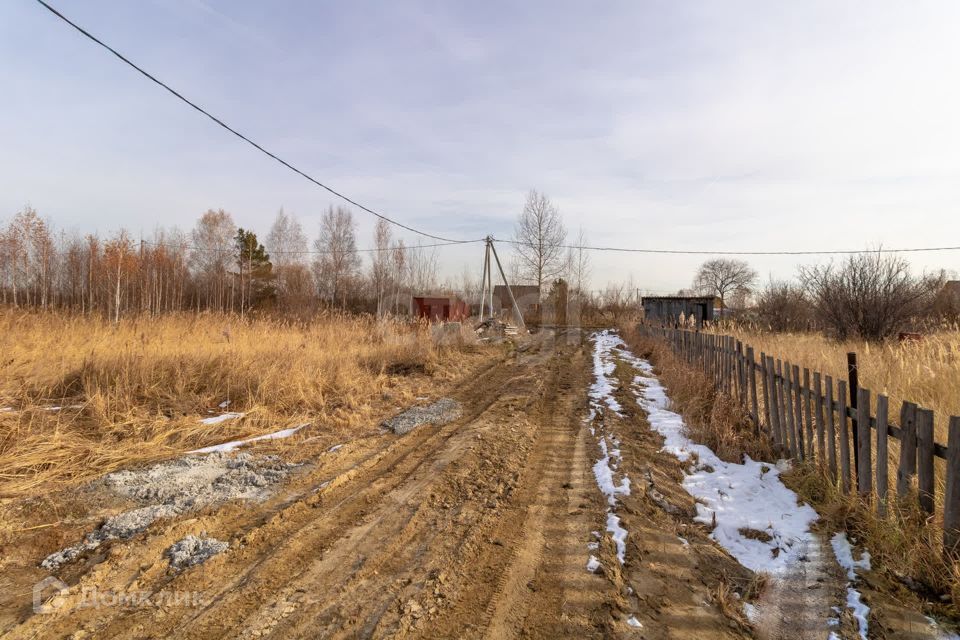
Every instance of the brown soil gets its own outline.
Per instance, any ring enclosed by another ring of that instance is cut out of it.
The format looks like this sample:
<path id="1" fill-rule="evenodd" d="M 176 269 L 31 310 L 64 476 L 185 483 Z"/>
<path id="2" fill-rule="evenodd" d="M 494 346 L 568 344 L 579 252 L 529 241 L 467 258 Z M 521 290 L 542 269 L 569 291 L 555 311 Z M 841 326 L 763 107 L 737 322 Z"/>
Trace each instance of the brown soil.
<path id="1" fill-rule="evenodd" d="M 384 432 L 374 424 L 332 454 L 326 450 L 344 440 L 322 432 L 294 443 L 281 441 L 248 448 L 310 463 L 287 480 L 270 500 L 257 504 L 236 502 L 156 523 L 135 538 L 105 544 L 93 556 L 64 567 L 59 574 L 71 587 L 62 606 L 51 614 L 32 614 L 31 587 L 47 575 L 36 564 L 48 553 L 76 541 L 106 515 L 130 506 L 98 490 L 79 491 L 48 517 L 62 524 L 24 532 L 16 545 L 4 545 L 0 633 L 11 638 L 59 637 L 182 638 L 412 637 L 416 638 L 601 637 L 712 639 L 752 637 L 733 595 L 750 591 L 755 578 L 709 540 L 707 531 L 689 518 L 694 504 L 680 486 L 681 470 L 675 459 L 659 452 L 661 444 L 633 402 L 624 401 L 625 416 L 601 416 L 622 440 L 623 463 L 632 481 L 633 494 L 621 498 L 617 512 L 628 532 L 626 560 L 621 568 L 608 536 L 591 552 L 592 531 L 604 531 L 607 505 L 594 480 L 592 466 L 600 454 L 584 420 L 591 354 L 577 332 L 557 341 L 546 333 L 510 357 L 495 356 L 452 386 L 433 390 L 461 402 L 464 416 L 444 426 L 423 426 L 402 437 Z M 171 569 L 164 551 L 183 537 L 203 532 L 231 546 L 205 563 L 179 572 Z M 200 594 L 191 602 L 165 600 L 161 605 L 78 607 L 92 587 L 102 592 Z M 603 569 L 591 574 L 585 567 L 590 553 L 600 558 Z M 42 514 L 45 502 L 39 499 L 30 508 Z M 632 615 L 643 627 L 626 623 Z"/>

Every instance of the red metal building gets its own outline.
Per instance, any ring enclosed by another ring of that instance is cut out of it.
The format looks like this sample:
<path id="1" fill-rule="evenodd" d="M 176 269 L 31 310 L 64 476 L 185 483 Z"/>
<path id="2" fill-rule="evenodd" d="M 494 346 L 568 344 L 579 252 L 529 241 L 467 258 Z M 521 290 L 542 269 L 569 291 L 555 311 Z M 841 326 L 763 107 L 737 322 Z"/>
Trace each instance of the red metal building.
<path id="1" fill-rule="evenodd" d="M 426 295 L 422 296 L 413 296 L 414 316 L 432 321 L 461 321 L 467 319 L 470 314 L 469 305 L 455 295 Z"/>

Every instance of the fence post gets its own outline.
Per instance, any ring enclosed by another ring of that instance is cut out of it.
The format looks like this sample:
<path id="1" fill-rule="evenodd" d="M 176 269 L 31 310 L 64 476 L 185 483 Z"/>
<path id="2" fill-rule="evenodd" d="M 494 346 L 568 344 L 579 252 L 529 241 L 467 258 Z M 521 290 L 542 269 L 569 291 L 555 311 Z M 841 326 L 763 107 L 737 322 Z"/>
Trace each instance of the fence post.
<path id="1" fill-rule="evenodd" d="M 760 352 L 760 367 L 761 387 L 763 396 L 764 408 L 764 421 L 769 432 L 772 434 L 772 421 L 770 407 L 770 397 L 768 381 L 768 375 L 767 358 L 765 352 Z"/>
<path id="2" fill-rule="evenodd" d="M 934 473 L 934 420 L 933 411 L 928 409 L 919 409 L 917 413 L 917 450 L 918 458 L 917 473 L 920 505 L 924 512 L 931 515 L 934 511 L 935 502 Z"/>
<path id="3" fill-rule="evenodd" d="M 858 458 L 859 454 L 857 421 L 856 417 L 857 413 L 857 404 L 859 384 L 858 383 L 858 372 L 857 355 L 854 351 L 847 354 L 848 379 L 849 389 L 849 400 L 851 411 L 851 423 L 853 438 L 854 470 L 859 471 L 859 463 Z"/>
<path id="4" fill-rule="evenodd" d="M 952 556 L 956 555 L 958 542 L 960 542 L 960 417 L 954 416 L 950 418 L 948 430 L 948 443 L 944 513 L 944 543 L 945 551 Z"/>
<path id="5" fill-rule="evenodd" d="M 900 417 L 901 434 L 900 443 L 900 456 L 897 474 L 897 488 L 898 498 L 904 502 L 910 494 L 912 481 L 912 477 L 916 474 L 917 462 L 917 440 L 916 421 L 917 405 L 910 402 L 903 402 Z"/>
<path id="6" fill-rule="evenodd" d="M 828 457 L 830 476 L 833 483 L 836 483 L 838 478 L 837 472 L 836 427 L 834 416 L 834 385 L 832 377 L 828 375 L 825 379 L 826 389 L 826 398 L 825 396 L 828 434 Z"/>
<path id="7" fill-rule="evenodd" d="M 751 412 L 751 416 L 754 422 L 755 428 L 755 432 L 758 436 L 760 432 L 760 424 L 757 392 L 756 379 L 756 363 L 754 357 L 754 351 L 753 347 L 748 345 L 746 349 L 746 357 L 748 361 L 747 365 L 749 382 L 748 381 Z"/>
<path id="8" fill-rule="evenodd" d="M 877 458 L 877 487 L 878 502 L 877 506 L 878 514 L 881 518 L 886 517 L 887 507 L 887 495 L 889 486 L 888 473 L 888 399 L 886 395 L 878 394 L 876 406 L 877 414 L 876 418 L 877 426 L 877 448 L 876 452 Z"/>
<path id="9" fill-rule="evenodd" d="M 803 392 L 804 408 L 806 427 L 806 450 L 807 456 L 812 462 L 814 458 L 813 427 L 811 401 L 810 378 L 810 372 L 808 368 L 804 368 L 803 377 Z"/>
<path id="10" fill-rule="evenodd" d="M 813 375 L 814 395 L 814 410 L 817 429 L 817 438 L 819 462 L 822 468 L 826 460 L 825 443 L 825 438 L 823 406 L 822 385 L 821 375 L 819 371 L 815 371 Z"/>
<path id="11" fill-rule="evenodd" d="M 776 370 L 774 364 L 774 358 L 771 356 L 767 356 L 767 383 L 769 390 L 770 404 L 769 402 L 770 424 L 774 438 L 774 442 L 778 447 L 782 447 L 784 443 L 780 419 L 779 402 L 776 379 Z"/>
<path id="12" fill-rule="evenodd" d="M 807 457 L 804 444 L 804 438 L 802 408 L 802 392 L 800 384 L 799 365 L 792 365 L 794 397 L 795 425 L 795 435 L 797 442 L 800 459 L 805 460 Z"/>
<path id="13" fill-rule="evenodd" d="M 857 458 L 857 482 L 860 495 L 868 498 L 872 490 L 872 463 L 870 429 L 870 390 L 858 387 L 857 422 L 858 436 L 856 440 L 859 454 Z"/>
<path id="14" fill-rule="evenodd" d="M 838 406 L 839 453 L 840 457 L 841 482 L 843 493 L 849 493 L 851 488 L 850 464 L 849 451 L 849 436 L 847 428 L 846 394 L 847 392 L 846 382 L 840 379 L 837 384 Z"/>
<path id="15" fill-rule="evenodd" d="M 785 413 L 787 429 L 787 435 L 792 458 L 799 459 L 799 454 L 796 439 L 796 430 L 792 405 L 792 385 L 791 366 L 789 362 L 785 361 L 783 369 L 783 378 L 782 383 L 784 394 L 784 401 L 781 409 Z"/>

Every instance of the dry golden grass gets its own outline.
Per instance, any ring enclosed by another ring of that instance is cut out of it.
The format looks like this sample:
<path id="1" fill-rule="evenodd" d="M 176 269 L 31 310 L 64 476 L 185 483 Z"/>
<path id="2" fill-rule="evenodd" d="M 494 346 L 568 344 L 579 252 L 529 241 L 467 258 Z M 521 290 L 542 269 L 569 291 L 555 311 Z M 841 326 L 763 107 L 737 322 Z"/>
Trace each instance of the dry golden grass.
<path id="1" fill-rule="evenodd" d="M 815 333 L 783 333 L 761 332 L 732 325 L 725 325 L 717 332 L 734 336 L 745 344 L 753 346 L 758 358 L 761 351 L 776 358 L 833 376 L 835 380 L 846 379 L 846 354 L 853 351 L 858 354 L 859 382 L 861 386 L 871 390 L 873 403 L 877 394 L 886 394 L 890 400 L 890 419 L 896 423 L 899 419 L 899 410 L 903 401 L 911 401 L 934 411 L 937 439 L 945 445 L 949 416 L 960 416 L 960 331 L 943 331 L 926 335 L 920 341 L 892 342 L 877 344 L 856 341 L 836 342 Z"/>
<path id="2" fill-rule="evenodd" d="M 189 315 L 126 320 L 116 325 L 102 319 L 0 309 L 0 406 L 14 409 L 0 412 L 0 497 L 17 497 L 40 490 L 57 489 L 133 463 L 162 458 L 196 447 L 273 431 L 308 422 L 320 428 L 342 430 L 370 424 L 373 401 L 388 393 L 398 404 L 412 401 L 415 391 L 414 378 L 428 385 L 434 374 L 442 378 L 466 351 L 478 351 L 468 331 L 439 339 L 432 327 L 335 315 L 321 316 L 306 324 L 270 320 L 241 320 L 233 316 Z M 229 410 L 247 413 L 243 419 L 208 425 L 199 422 L 225 400 L 230 400 Z M 51 406 L 69 407 L 51 412 Z"/>

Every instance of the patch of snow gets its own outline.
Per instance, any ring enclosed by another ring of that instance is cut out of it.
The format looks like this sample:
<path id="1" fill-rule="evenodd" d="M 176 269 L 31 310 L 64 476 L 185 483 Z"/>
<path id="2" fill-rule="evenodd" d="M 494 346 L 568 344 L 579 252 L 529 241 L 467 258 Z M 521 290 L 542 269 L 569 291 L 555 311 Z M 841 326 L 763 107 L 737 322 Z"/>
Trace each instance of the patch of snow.
<path id="1" fill-rule="evenodd" d="M 303 428 L 309 426 L 309 422 L 297 426 L 272 433 L 254 437 L 248 439 L 232 441 L 195 450 L 189 451 L 188 454 L 204 454 L 220 452 L 227 453 L 247 444 L 264 440 L 283 439 L 293 435 Z"/>
<path id="2" fill-rule="evenodd" d="M 847 578 L 852 581 L 856 579 L 855 569 L 860 569 L 866 571 L 870 571 L 871 567 L 871 560 L 869 552 L 865 551 L 861 554 L 861 558 L 858 560 L 853 559 L 853 549 L 844 532 L 839 532 L 834 535 L 831 540 L 831 544 L 836 558 L 841 567 L 845 569 L 847 573 Z"/>
<path id="3" fill-rule="evenodd" d="M 229 399 L 222 402 L 217 406 L 222 409 L 226 409 L 232 403 Z"/>
<path id="4" fill-rule="evenodd" d="M 853 617 L 857 620 L 860 636 L 863 640 L 867 640 L 868 623 L 868 619 L 870 608 L 861 601 L 861 593 L 852 587 L 847 586 L 847 607 L 851 610 Z"/>
<path id="5" fill-rule="evenodd" d="M 746 457 L 741 464 L 727 462 L 721 459 L 708 447 L 694 443 L 687 437 L 685 424 L 681 416 L 669 408 L 670 402 L 662 383 L 652 374 L 649 363 L 641 362 L 640 369 L 648 374 L 636 376 L 634 380 L 638 404 L 647 414 L 650 426 L 664 437 L 664 450 L 683 462 L 696 458 L 697 464 L 684 475 L 683 487 L 696 501 L 697 521 L 710 525 L 717 523 L 710 536 L 748 569 L 774 574 L 781 572 L 799 560 L 806 542 L 814 541 L 809 527 L 819 518 L 813 507 L 800 503 L 796 494 L 781 483 L 779 469 Z M 744 535 L 741 531 L 755 531 L 763 533 L 766 540 Z"/>
<path id="6" fill-rule="evenodd" d="M 593 334 L 592 339 L 595 344 L 593 359 L 594 381 L 590 387 L 589 394 L 592 399 L 607 406 L 611 410 L 619 415 L 621 407 L 612 394 L 618 387 L 616 379 L 611 377 L 616 367 L 616 360 L 611 351 L 616 347 L 623 344 L 622 339 L 614 332 L 605 330 Z"/>
<path id="7" fill-rule="evenodd" d="M 601 437 L 598 441 L 603 457 L 595 463 L 593 470 L 597 483 L 602 493 L 606 496 L 611 507 L 616 506 L 616 495 L 630 495 L 630 481 L 628 477 L 624 476 L 619 485 L 614 482 L 614 469 L 619 466 L 620 454 L 619 448 L 609 452 L 605 438 Z M 611 460 L 613 460 L 613 468 L 611 468 Z"/>
<path id="8" fill-rule="evenodd" d="M 681 542 L 684 547 L 689 547 L 689 541 L 683 537 L 677 535 L 677 539 Z"/>
<path id="9" fill-rule="evenodd" d="M 588 551 L 589 550 L 595 550 L 599 549 L 599 543 L 597 542 L 591 542 L 587 544 Z"/>
<path id="10" fill-rule="evenodd" d="M 742 605 L 744 614 L 751 623 L 755 622 L 759 617 L 759 611 L 756 606 L 750 603 L 745 603 Z"/>
<path id="11" fill-rule="evenodd" d="M 216 424 L 229 420 L 238 418 L 242 418 L 245 414 L 236 412 L 228 412 L 215 416 L 201 419 L 200 423 L 209 425 Z"/>
<path id="12" fill-rule="evenodd" d="M 637 620 L 635 616 L 632 616 L 626 620 L 627 624 L 632 627 L 637 628 L 643 628 L 643 625 Z"/>
<path id="13" fill-rule="evenodd" d="M 616 545 L 617 551 L 617 557 L 621 565 L 625 563 L 626 540 L 628 533 L 621 525 L 619 517 L 611 510 L 607 513 L 607 529 Z"/>
<path id="14" fill-rule="evenodd" d="M 612 375 L 616 368 L 617 357 L 614 352 L 619 346 L 625 346 L 621 338 L 615 333 L 606 330 L 592 334 L 590 339 L 593 343 L 594 380 L 589 389 L 590 409 L 586 421 L 590 423 L 590 434 L 598 438 L 597 443 L 602 456 L 592 467 L 598 486 L 607 499 L 608 505 L 606 529 L 616 545 L 618 561 L 623 564 L 625 560 L 627 532 L 616 513 L 619 495 L 630 495 L 630 479 L 624 474 L 618 482 L 616 475 L 623 462 L 619 442 L 614 434 L 607 432 L 608 426 L 601 420 L 605 409 L 619 416 L 622 408 L 613 395 L 618 386 L 617 380 Z M 593 422 L 598 415 L 602 417 L 598 424 Z"/>
<path id="15" fill-rule="evenodd" d="M 867 571 L 871 570 L 870 553 L 864 550 L 859 560 L 854 559 L 852 547 L 844 532 L 839 532 L 832 537 L 831 544 L 838 563 L 845 571 L 848 579 L 846 604 L 857 621 L 861 638 L 867 640 L 868 620 L 870 608 L 862 602 L 860 592 L 851 586 L 857 581 L 856 569 Z"/>
<path id="16" fill-rule="evenodd" d="M 596 572 L 600 568 L 601 564 L 598 558 L 592 555 L 590 555 L 586 566 L 587 570 L 592 573 Z"/>
<path id="17" fill-rule="evenodd" d="M 333 453 L 339 450 L 340 449 L 345 445 L 342 444 L 338 444 L 329 448 L 327 452 L 329 453 Z"/>

